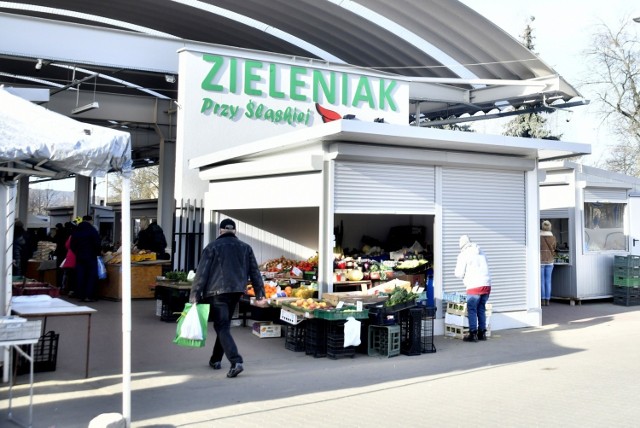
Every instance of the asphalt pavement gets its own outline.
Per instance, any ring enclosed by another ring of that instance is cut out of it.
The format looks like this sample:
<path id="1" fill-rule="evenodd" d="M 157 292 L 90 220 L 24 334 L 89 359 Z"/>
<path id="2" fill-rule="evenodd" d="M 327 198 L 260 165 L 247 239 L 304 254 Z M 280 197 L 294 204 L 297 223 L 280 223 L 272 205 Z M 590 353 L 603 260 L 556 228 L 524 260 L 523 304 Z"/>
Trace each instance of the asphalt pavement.
<path id="1" fill-rule="evenodd" d="M 160 321 L 155 314 L 155 300 L 133 301 L 131 426 L 164 428 L 185 427 L 325 427 L 366 428 L 386 426 L 421 427 L 431 426 L 522 427 L 637 427 L 639 422 L 640 370 L 640 307 L 615 306 L 609 301 L 587 302 L 574 306 L 558 301 L 543 309 L 543 327 L 495 331 L 487 342 L 469 343 L 441 336 L 434 337 L 436 352 L 410 356 L 373 357 L 357 352 L 353 358 L 318 358 L 285 349 L 285 338 L 258 338 L 246 327 L 232 328 L 245 362 L 245 371 L 234 379 L 225 378 L 229 363 L 223 362 L 223 370 L 212 370 L 208 365 L 213 333 L 204 349 L 190 349 L 174 346 L 175 323 Z M 121 303 L 100 300 L 89 305 L 99 310 L 91 319 L 90 377 L 84 378 L 84 353 L 86 341 L 86 317 L 58 317 L 47 320 L 47 329 L 60 333 L 56 371 L 35 373 L 33 412 L 34 427 L 61 428 L 87 427 L 92 418 L 105 413 L 122 413 L 122 358 Z M 28 375 L 19 375 L 13 390 L 13 417 L 26 421 L 28 398 Z M 8 420 L 8 384 L 0 385 L 0 426 L 11 426 Z"/>

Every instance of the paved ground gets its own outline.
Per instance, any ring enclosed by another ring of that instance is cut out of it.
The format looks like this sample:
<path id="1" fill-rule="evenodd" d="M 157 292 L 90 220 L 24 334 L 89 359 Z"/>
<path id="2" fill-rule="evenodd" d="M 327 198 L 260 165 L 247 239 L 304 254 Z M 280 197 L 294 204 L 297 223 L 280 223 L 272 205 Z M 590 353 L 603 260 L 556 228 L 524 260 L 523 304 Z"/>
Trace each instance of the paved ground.
<path id="1" fill-rule="evenodd" d="M 638 407 L 640 368 L 640 307 L 624 307 L 605 302 L 584 303 L 579 307 L 557 302 L 543 309 L 543 328 L 499 331 L 487 342 L 472 344 L 436 335 L 437 353 L 380 358 L 358 354 L 352 359 L 328 360 L 286 350 L 283 339 L 257 339 L 248 328 L 233 328 L 247 369 L 236 379 L 226 379 L 227 362 L 221 371 L 212 371 L 207 364 L 210 348 L 194 350 L 177 347 L 171 343 L 176 325 L 157 320 L 154 301 L 134 301 L 132 373 L 132 427 L 324 427 L 367 428 L 383 426 L 423 427 L 427 426 L 526 427 L 638 427 Z M 36 373 L 34 404 L 34 427 L 85 428 L 92 418 L 102 413 L 122 412 L 120 303 L 102 301 L 92 304 L 98 311 L 92 323 L 91 370 L 89 379 L 83 379 L 84 336 L 86 327 L 83 317 L 49 319 L 48 328 L 61 332 L 57 371 Z M 26 376 L 19 376 L 13 406 L 16 418 L 26 417 Z M 0 426 L 7 426 L 7 385 L 0 386 Z"/>

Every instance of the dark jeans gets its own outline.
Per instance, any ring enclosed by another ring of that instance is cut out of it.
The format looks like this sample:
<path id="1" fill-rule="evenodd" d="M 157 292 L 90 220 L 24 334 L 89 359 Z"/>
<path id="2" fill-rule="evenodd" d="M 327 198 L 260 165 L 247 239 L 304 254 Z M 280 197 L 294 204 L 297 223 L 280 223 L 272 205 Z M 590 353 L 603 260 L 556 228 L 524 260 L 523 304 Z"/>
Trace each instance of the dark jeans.
<path id="1" fill-rule="evenodd" d="M 233 365 L 243 362 L 242 356 L 238 353 L 238 349 L 230 331 L 231 321 L 234 311 L 243 293 L 229 293 L 217 295 L 208 299 L 213 316 L 212 318 L 216 334 L 216 338 L 211 359 L 214 361 L 221 361 L 224 354 L 227 358 Z"/>
<path id="2" fill-rule="evenodd" d="M 98 279 L 98 274 L 97 257 L 93 257 L 92 259 L 76 259 L 76 274 L 77 279 L 76 284 L 76 296 L 80 299 L 96 299 L 96 287 Z"/>
<path id="3" fill-rule="evenodd" d="M 471 332 L 475 332 L 479 330 L 486 330 L 486 303 L 489 298 L 489 294 L 485 294 L 481 295 L 467 295 L 466 299 L 469 324 L 469 329 Z"/>

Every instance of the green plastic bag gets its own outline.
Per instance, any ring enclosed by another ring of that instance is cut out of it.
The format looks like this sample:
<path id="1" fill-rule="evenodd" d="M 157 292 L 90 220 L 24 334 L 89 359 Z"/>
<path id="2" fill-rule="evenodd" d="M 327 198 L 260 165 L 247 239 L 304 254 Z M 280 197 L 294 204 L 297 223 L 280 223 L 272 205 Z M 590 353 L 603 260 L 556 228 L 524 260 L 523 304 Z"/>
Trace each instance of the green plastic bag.
<path id="1" fill-rule="evenodd" d="M 188 339 L 181 337 L 182 325 L 192 305 L 191 303 L 186 303 L 183 311 L 177 321 L 176 335 L 173 342 L 180 346 L 196 348 L 204 347 L 206 342 L 208 320 L 210 308 L 210 304 L 197 304 L 196 308 L 202 331 L 202 340 L 192 339 Z"/>

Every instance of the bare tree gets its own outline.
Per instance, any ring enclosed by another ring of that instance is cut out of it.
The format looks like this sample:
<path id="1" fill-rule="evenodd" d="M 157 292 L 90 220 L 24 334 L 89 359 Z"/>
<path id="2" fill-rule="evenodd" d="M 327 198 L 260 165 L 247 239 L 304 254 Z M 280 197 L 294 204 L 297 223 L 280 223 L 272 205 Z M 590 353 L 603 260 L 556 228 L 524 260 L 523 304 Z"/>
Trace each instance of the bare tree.
<path id="1" fill-rule="evenodd" d="M 158 198 L 159 192 L 159 171 L 158 166 L 152 166 L 133 170 L 130 182 L 130 194 L 132 200 L 153 199 Z M 121 201 L 122 183 L 122 176 L 116 175 L 114 179 L 109 181 L 109 201 Z"/>
<path id="2" fill-rule="evenodd" d="M 603 120 L 617 137 L 619 142 L 609 147 L 609 157 L 605 161 L 605 167 L 610 170 L 634 176 L 640 176 L 640 95 L 638 86 L 640 82 L 640 42 L 635 26 L 639 26 L 626 16 L 620 23 L 619 28 L 611 28 L 604 24 L 600 25 L 592 40 L 592 48 L 587 51 L 587 57 L 592 65 L 592 72 L 586 83 L 593 91 L 595 95 L 594 103 L 599 107 Z"/>
<path id="3" fill-rule="evenodd" d="M 30 189 L 29 194 L 28 212 L 35 215 L 48 215 L 48 209 L 54 206 L 57 206 L 60 199 L 60 196 L 58 192 L 52 189 Z"/>

